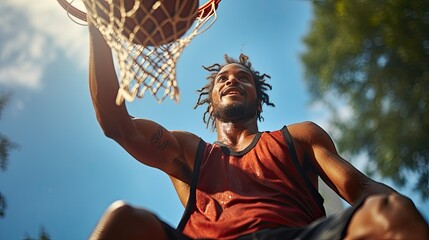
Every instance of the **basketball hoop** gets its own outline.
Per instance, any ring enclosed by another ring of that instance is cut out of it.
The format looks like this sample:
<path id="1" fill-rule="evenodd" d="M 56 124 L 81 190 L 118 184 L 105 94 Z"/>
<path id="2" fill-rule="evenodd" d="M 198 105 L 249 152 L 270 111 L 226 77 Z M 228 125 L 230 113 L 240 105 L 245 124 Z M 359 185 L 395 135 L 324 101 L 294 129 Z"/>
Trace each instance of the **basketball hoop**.
<path id="1" fill-rule="evenodd" d="M 156 1 L 149 7 L 145 7 L 143 0 L 57 0 L 62 7 L 66 10 L 69 16 L 84 22 L 89 20 L 98 28 L 115 55 L 119 68 L 120 87 L 117 94 L 116 104 L 120 105 L 124 100 L 131 102 L 137 97 L 142 99 L 148 90 L 160 104 L 168 96 L 175 101 L 179 101 L 180 94 L 176 78 L 176 64 L 184 49 L 194 37 L 211 27 L 217 18 L 216 8 L 221 0 L 210 0 L 200 7 L 192 5 L 184 6 L 188 1 L 174 0 L 165 1 Z M 173 11 L 177 13 L 173 18 L 169 17 L 162 20 L 156 14 Z M 150 23 L 152 28 L 157 30 L 152 32 L 147 30 Z M 194 0 L 193 4 L 199 2 Z M 192 12 L 194 8 L 197 12 Z M 178 25 L 180 20 L 182 25 Z"/>

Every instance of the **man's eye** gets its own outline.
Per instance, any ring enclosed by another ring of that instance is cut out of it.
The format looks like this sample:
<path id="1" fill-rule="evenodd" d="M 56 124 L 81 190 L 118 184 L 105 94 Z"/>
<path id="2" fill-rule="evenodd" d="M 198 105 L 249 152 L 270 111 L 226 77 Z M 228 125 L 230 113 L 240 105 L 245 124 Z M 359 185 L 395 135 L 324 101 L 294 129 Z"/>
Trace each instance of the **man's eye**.
<path id="1" fill-rule="evenodd" d="M 249 78 L 246 76 L 239 76 L 238 79 L 240 81 L 245 82 L 249 81 Z"/>
<path id="2" fill-rule="evenodd" d="M 223 82 L 226 81 L 227 78 L 223 76 L 219 76 L 221 77 L 218 77 L 217 81 L 219 82 Z"/>

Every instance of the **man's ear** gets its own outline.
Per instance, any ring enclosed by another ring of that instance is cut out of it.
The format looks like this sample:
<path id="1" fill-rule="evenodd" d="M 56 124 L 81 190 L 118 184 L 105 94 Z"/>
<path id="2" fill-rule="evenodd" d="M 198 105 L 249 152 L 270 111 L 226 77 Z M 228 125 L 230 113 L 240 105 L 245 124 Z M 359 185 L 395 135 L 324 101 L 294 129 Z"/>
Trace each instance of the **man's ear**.
<path id="1" fill-rule="evenodd" d="M 209 103 L 209 111 L 210 117 L 212 115 L 213 109 L 212 104 Z"/>

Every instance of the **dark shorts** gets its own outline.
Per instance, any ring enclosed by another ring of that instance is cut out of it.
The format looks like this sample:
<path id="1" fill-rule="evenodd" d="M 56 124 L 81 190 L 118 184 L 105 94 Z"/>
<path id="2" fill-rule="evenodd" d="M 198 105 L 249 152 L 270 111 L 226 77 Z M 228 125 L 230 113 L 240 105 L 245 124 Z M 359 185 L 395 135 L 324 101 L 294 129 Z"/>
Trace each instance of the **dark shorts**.
<path id="1" fill-rule="evenodd" d="M 168 238 L 166 239 L 171 240 L 190 240 L 192 239 L 188 237 L 182 233 L 161 220 L 160 221 L 163 226 Z"/>
<path id="2" fill-rule="evenodd" d="M 239 240 L 282 240 L 286 239 L 305 240 L 337 240 L 344 239 L 347 232 L 347 228 L 351 218 L 356 209 L 352 208 L 349 208 L 345 210 L 338 213 L 325 218 L 320 219 L 305 227 L 296 228 L 282 227 L 274 229 L 267 229 L 261 230 L 245 236 L 239 238 Z"/>
<path id="3" fill-rule="evenodd" d="M 273 229 L 264 229 L 238 238 L 238 240 L 283 240 L 287 239 L 304 240 L 322 240 L 326 239 L 333 240 L 339 240 L 344 238 L 347 232 L 347 228 L 351 218 L 360 205 L 360 203 L 354 207 L 349 208 L 325 218 L 320 219 L 305 227 L 295 228 L 285 227 L 281 227 Z M 169 240 L 189 240 L 192 238 L 189 238 L 167 224 L 162 222 L 166 231 Z"/>

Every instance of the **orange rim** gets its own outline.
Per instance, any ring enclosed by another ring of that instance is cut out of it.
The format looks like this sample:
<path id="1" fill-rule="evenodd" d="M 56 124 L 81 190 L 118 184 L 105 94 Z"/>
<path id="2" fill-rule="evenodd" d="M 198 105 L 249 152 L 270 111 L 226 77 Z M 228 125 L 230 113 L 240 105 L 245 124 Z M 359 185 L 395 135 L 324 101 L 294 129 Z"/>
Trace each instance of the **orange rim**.
<path id="1" fill-rule="evenodd" d="M 60 5 L 70 14 L 75 17 L 83 21 L 86 21 L 87 14 L 83 11 L 78 9 L 71 5 L 71 3 L 66 0 L 57 0 Z M 214 13 L 215 12 L 211 11 L 210 12 L 212 3 L 214 3 L 215 7 L 216 10 L 221 0 L 208 0 L 207 2 L 200 7 L 199 7 L 197 16 L 200 18 L 204 18 Z"/>
<path id="2" fill-rule="evenodd" d="M 208 15 L 212 15 L 214 12 L 215 11 L 211 11 L 211 6 L 214 1 L 215 9 L 217 9 L 218 5 L 219 4 L 221 0 L 209 0 L 198 9 L 198 14 L 199 18 L 204 18 L 208 16 Z"/>
<path id="3" fill-rule="evenodd" d="M 67 0 L 57 0 L 60 5 L 66 10 L 68 14 L 70 14 L 75 17 L 83 21 L 86 21 L 86 13 L 72 6 L 71 3 L 67 2 Z"/>

